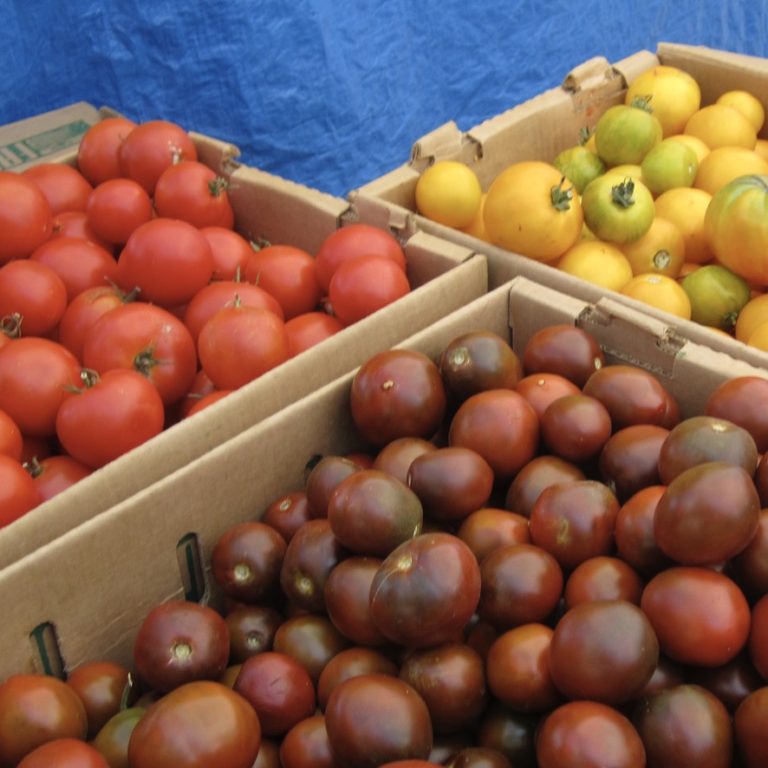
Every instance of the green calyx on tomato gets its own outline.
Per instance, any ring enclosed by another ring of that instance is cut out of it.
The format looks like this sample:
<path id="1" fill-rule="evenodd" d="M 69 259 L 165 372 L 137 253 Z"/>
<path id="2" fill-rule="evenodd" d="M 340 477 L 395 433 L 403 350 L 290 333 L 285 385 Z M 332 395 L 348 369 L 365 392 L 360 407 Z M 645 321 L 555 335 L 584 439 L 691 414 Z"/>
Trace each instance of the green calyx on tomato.
<path id="1" fill-rule="evenodd" d="M 633 196 L 635 185 L 633 180 L 628 176 L 624 181 L 612 187 L 611 200 L 618 206 L 624 208 L 628 208 L 635 203 Z"/>
<path id="2" fill-rule="evenodd" d="M 223 177 L 218 176 L 208 182 L 208 189 L 213 197 L 218 197 L 229 188 L 229 181 Z"/>
<path id="3" fill-rule="evenodd" d="M 559 184 L 552 187 L 551 190 L 551 199 L 553 207 L 557 210 L 562 211 L 566 211 L 570 209 L 573 196 L 573 187 L 566 189 L 563 187 L 566 177 L 562 176 Z"/>
<path id="4" fill-rule="evenodd" d="M 652 114 L 653 110 L 650 104 L 652 98 L 652 94 L 646 94 L 644 95 L 639 95 L 634 97 L 631 102 L 629 106 L 640 109 L 644 110 L 644 111 Z"/>

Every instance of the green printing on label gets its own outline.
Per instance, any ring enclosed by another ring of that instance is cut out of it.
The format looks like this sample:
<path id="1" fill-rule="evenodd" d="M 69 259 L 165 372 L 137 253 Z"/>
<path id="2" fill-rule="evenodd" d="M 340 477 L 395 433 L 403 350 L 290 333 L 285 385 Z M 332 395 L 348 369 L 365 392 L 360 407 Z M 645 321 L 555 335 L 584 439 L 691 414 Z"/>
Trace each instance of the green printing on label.
<path id="1" fill-rule="evenodd" d="M 45 157 L 78 144 L 81 138 L 91 125 L 84 120 L 77 120 L 12 143 L 0 146 L 0 169 L 6 169 Z"/>

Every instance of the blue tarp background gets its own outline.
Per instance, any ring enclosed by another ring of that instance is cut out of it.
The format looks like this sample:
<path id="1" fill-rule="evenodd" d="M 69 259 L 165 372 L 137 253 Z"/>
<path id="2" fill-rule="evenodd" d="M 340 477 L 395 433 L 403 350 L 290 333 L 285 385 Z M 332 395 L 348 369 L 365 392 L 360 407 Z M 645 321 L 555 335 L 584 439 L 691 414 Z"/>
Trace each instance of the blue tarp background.
<path id="1" fill-rule="evenodd" d="M 640 4 L 601 0 L 488 0 L 476 3 L 471 0 L 293 0 L 192 0 L 184 3 L 170 0 L 0 0 L 0 71 L 3 84 L 0 125 L 81 100 L 113 107 L 137 121 L 162 118 L 239 145 L 246 163 L 340 196 L 406 161 L 414 140 L 445 122 L 455 119 L 462 131 L 562 81 L 569 69 L 598 54 L 613 62 L 643 48 L 654 50 L 658 41 L 696 44 L 768 57 L 768 1 L 650 0 Z"/>

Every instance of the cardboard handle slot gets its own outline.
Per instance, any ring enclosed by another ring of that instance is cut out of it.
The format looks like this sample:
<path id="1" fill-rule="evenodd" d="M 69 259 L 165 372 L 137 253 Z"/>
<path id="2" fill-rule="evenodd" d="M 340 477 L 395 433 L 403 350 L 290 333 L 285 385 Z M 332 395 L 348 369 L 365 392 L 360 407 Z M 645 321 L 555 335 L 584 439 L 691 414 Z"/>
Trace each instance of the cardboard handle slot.
<path id="1" fill-rule="evenodd" d="M 36 667 L 44 674 L 51 675 L 63 680 L 66 676 L 64 661 L 61 652 L 57 634 L 54 625 L 50 622 L 43 622 L 30 632 L 29 637 L 33 652 L 33 657 L 36 661 Z"/>
<path id="2" fill-rule="evenodd" d="M 203 559 L 197 533 L 189 532 L 180 538 L 176 548 L 176 553 L 183 589 L 187 600 L 195 602 L 204 602 L 207 598 L 207 589 Z"/>
<path id="3" fill-rule="evenodd" d="M 570 71 L 566 76 L 563 82 L 562 86 L 564 90 L 574 93 L 586 88 L 591 83 L 596 80 L 602 81 L 608 78 L 612 71 L 611 65 L 603 56 L 597 56 L 587 60 Z"/>

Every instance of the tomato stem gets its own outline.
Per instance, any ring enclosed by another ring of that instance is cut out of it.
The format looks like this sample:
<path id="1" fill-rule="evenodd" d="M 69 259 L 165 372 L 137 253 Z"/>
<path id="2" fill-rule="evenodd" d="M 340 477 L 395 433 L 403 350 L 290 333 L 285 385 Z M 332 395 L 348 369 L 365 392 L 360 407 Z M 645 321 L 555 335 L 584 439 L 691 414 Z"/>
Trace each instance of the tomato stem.
<path id="1" fill-rule="evenodd" d="M 217 176 L 208 183 L 208 187 L 211 194 L 215 198 L 219 196 L 229 188 L 229 181 L 223 177 Z"/>
<path id="2" fill-rule="evenodd" d="M 5 316 L 0 319 L 0 331 L 10 338 L 15 339 L 19 338 L 21 334 L 23 320 L 23 316 L 17 312 Z"/>
<path id="3" fill-rule="evenodd" d="M 570 205 L 573 195 L 573 191 L 572 187 L 567 189 L 562 188 L 567 177 L 562 176 L 559 184 L 552 187 L 551 190 L 551 199 L 553 207 L 559 211 L 566 211 L 570 209 Z"/>
<path id="4" fill-rule="evenodd" d="M 582 147 L 587 144 L 591 137 L 593 132 L 588 126 L 583 126 L 579 131 L 579 143 Z"/>
<path id="5" fill-rule="evenodd" d="M 43 470 L 37 456 L 32 456 L 29 460 L 23 463 L 24 469 L 34 478 L 39 477 Z"/>
<path id="6" fill-rule="evenodd" d="M 617 185 L 612 187 L 612 202 L 617 205 L 626 209 L 635 203 L 633 196 L 634 188 L 634 181 L 628 176 L 624 181 Z"/>
<path id="7" fill-rule="evenodd" d="M 650 104 L 652 98 L 652 94 L 647 94 L 645 95 L 638 95 L 634 97 L 630 105 L 632 107 L 640 109 L 649 113 L 654 112 Z"/>

